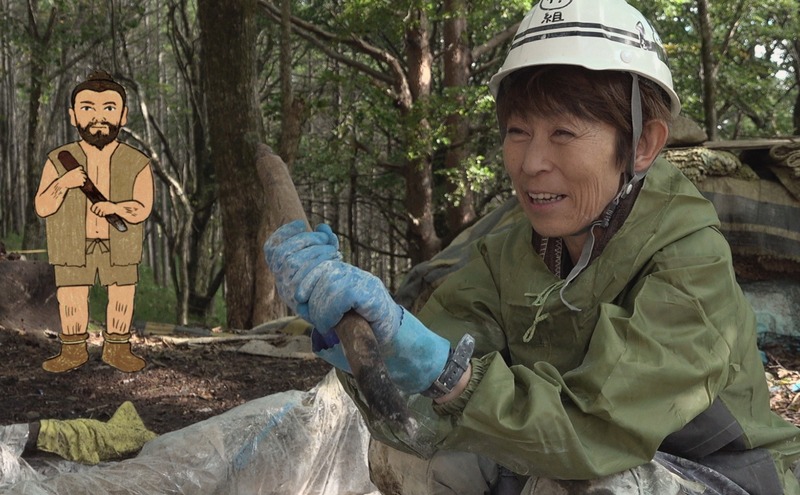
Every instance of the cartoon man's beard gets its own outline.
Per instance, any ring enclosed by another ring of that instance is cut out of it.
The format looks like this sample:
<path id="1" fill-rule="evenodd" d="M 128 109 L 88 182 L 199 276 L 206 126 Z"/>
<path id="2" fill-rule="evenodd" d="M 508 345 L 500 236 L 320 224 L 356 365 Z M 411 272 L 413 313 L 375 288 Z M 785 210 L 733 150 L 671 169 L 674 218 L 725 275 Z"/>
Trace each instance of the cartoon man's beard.
<path id="1" fill-rule="evenodd" d="M 120 127 L 104 122 L 103 124 L 107 126 L 108 132 L 109 133 L 105 134 L 98 130 L 93 133 L 91 131 L 91 126 L 97 123 L 91 123 L 85 127 L 79 125 L 77 126 L 78 132 L 82 139 L 91 145 L 101 150 L 116 139 L 119 133 Z"/>

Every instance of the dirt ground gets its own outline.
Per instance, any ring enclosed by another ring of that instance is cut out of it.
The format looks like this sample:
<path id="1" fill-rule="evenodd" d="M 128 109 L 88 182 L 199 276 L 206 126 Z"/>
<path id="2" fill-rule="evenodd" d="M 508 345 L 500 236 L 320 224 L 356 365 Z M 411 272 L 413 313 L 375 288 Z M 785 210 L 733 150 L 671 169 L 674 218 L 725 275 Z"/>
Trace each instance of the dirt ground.
<path id="1" fill-rule="evenodd" d="M 796 340 L 776 339 L 768 343 L 762 343 L 761 347 L 767 357 L 768 362 L 765 367 L 767 380 L 770 387 L 771 408 L 793 424 L 800 426 L 800 347 Z"/>
<path id="2" fill-rule="evenodd" d="M 107 421 L 122 402 L 129 400 L 133 402 L 144 422 L 151 430 L 160 434 L 176 430 L 226 411 L 247 401 L 285 390 L 309 390 L 330 370 L 330 365 L 319 359 L 272 358 L 236 352 L 237 345 L 221 343 L 195 346 L 167 344 L 158 337 L 134 337 L 134 352 L 146 359 L 148 364 L 142 371 L 130 374 L 117 371 L 100 360 L 102 339 L 98 336 L 91 336 L 89 349 L 90 361 L 80 368 L 67 373 L 55 374 L 44 371 L 41 366 L 43 361 L 58 353 L 57 338 L 50 339 L 41 334 L 0 328 L 0 424 L 24 423 L 46 418 L 67 419 L 82 417 Z"/>

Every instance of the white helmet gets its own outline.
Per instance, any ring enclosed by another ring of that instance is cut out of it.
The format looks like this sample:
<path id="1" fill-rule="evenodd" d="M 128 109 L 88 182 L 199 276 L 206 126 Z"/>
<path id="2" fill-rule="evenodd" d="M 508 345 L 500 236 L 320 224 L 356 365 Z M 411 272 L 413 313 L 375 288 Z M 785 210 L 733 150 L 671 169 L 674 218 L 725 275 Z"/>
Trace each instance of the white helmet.
<path id="1" fill-rule="evenodd" d="M 489 82 L 489 88 L 493 96 L 497 96 L 500 83 L 510 73 L 523 68 L 542 65 L 577 65 L 592 70 L 614 70 L 635 73 L 655 82 L 670 96 L 672 116 L 677 116 L 681 108 L 680 101 L 673 88 L 671 72 L 667 64 L 667 57 L 660 38 L 648 21 L 640 12 L 622 0 L 542 0 L 524 17 L 503 65 Z"/>

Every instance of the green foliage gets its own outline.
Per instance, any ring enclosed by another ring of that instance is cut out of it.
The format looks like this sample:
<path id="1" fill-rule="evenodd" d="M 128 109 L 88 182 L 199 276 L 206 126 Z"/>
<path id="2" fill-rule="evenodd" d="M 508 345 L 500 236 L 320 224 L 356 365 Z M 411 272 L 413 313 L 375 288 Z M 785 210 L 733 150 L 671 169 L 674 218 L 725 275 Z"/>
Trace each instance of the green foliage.
<path id="1" fill-rule="evenodd" d="M 792 134 L 792 112 L 798 89 L 793 83 L 798 64 L 794 49 L 790 46 L 798 31 L 798 4 L 791 0 L 767 0 L 758 2 L 710 2 L 714 60 L 719 66 L 716 83 L 718 94 L 717 108 L 721 140 L 739 137 L 765 137 Z M 683 114 L 698 122 L 704 121 L 699 25 L 695 0 L 672 0 L 638 1 L 631 0 L 631 4 L 641 9 L 653 23 L 665 44 L 669 56 L 675 87 L 683 103 Z"/>
<path id="2" fill-rule="evenodd" d="M 459 205 L 465 194 L 468 187 L 472 192 L 477 192 L 483 195 L 488 195 L 493 192 L 497 178 L 503 174 L 502 167 L 498 168 L 497 163 L 493 163 L 484 156 L 480 155 L 474 155 L 467 158 L 462 166 L 466 176 L 466 181 L 461 181 L 461 176 L 458 170 L 444 169 L 439 171 L 438 175 L 449 178 L 451 182 L 456 183 L 458 186 L 455 191 L 442 193 L 447 204 Z"/>
<path id="3" fill-rule="evenodd" d="M 498 159 L 498 141 L 493 102 L 485 86 L 504 56 L 507 46 L 502 44 L 475 61 L 470 86 L 444 89 L 441 32 L 447 15 L 440 2 L 369 0 L 349 0 L 339 2 L 317 1 L 305 2 L 295 10 L 295 14 L 347 39 L 358 39 L 406 65 L 406 30 L 419 27 L 414 8 L 423 8 L 429 23 L 431 48 L 434 56 L 432 94 L 415 100 L 408 112 L 400 110 L 393 87 L 343 63 L 332 63 L 313 48 L 302 55 L 308 61 L 296 63 L 295 92 L 314 102 L 307 127 L 314 130 L 302 136 L 300 159 L 294 169 L 296 183 L 337 191 L 347 191 L 354 177 L 358 185 L 358 203 L 377 207 L 391 225 L 389 231 L 406 232 L 403 168 L 420 160 L 432 160 L 435 170 L 434 199 L 436 211 L 442 213 L 447 205 L 457 204 L 467 188 L 474 192 L 479 206 L 505 188 L 505 174 Z M 473 48 L 485 43 L 520 19 L 531 6 L 530 0 L 497 3 L 486 0 L 467 2 L 467 44 Z M 459 114 L 475 129 L 466 145 L 467 157 L 462 165 L 464 171 L 442 170 L 444 154 L 453 144 L 448 125 L 448 117 Z M 373 70 L 391 76 L 388 66 L 345 45 L 331 43 L 331 48 Z M 455 192 L 443 187 L 445 181 L 458 183 Z M 305 77 L 310 66 L 314 73 L 312 78 Z M 277 112 L 277 96 L 270 106 Z M 349 199 L 339 196 L 339 204 Z"/>
<path id="4" fill-rule="evenodd" d="M 18 233 L 11 232 L 5 237 L 2 240 L 5 245 L 7 251 L 18 250 L 22 249 L 23 236 Z"/>

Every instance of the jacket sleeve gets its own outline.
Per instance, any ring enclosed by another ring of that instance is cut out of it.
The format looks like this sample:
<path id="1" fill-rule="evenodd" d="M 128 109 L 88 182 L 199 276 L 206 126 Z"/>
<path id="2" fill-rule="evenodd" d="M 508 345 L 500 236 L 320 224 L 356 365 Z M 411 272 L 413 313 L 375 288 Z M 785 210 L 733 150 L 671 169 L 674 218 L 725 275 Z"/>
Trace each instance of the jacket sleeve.
<path id="1" fill-rule="evenodd" d="M 447 298 L 435 297 L 422 314 L 433 329 L 453 337 L 469 330 L 481 345 L 473 360 L 473 376 L 462 397 L 434 408 L 439 415 L 438 444 L 440 448 L 480 452 L 517 473 L 564 479 L 593 479 L 649 462 L 665 437 L 681 428 L 711 405 L 737 366 L 729 365 L 740 325 L 752 323 L 740 321 L 752 317 L 733 277 L 727 245 L 716 229 L 702 229 L 688 244 L 673 243 L 652 258 L 641 275 L 615 301 L 601 304 L 590 341 L 581 365 L 562 373 L 546 362 L 507 363 L 495 316 L 500 301 L 492 293 L 491 282 L 478 289 L 462 277 L 482 276 L 491 281 L 501 275 L 492 274 L 486 259 L 482 268 L 476 258 L 471 267 L 478 275 L 455 274 L 442 285 Z M 689 254 L 698 244 L 708 247 L 699 254 Z"/>

